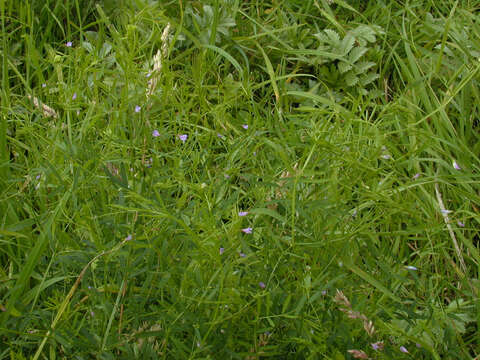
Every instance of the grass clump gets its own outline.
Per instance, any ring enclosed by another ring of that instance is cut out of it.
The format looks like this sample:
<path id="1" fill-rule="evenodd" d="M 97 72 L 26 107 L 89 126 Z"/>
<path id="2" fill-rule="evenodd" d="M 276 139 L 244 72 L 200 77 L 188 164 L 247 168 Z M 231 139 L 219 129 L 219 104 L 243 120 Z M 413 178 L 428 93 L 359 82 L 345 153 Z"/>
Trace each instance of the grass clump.
<path id="1" fill-rule="evenodd" d="M 480 28 L 475 1 L 407 1 L 249 1 L 216 0 L 200 2 L 95 1 L 0 1 L 2 59 L 0 125 L 0 358 L 251 359 L 272 358 L 341 359 L 470 359 L 480 354 L 478 282 L 479 244 L 479 110 Z"/>

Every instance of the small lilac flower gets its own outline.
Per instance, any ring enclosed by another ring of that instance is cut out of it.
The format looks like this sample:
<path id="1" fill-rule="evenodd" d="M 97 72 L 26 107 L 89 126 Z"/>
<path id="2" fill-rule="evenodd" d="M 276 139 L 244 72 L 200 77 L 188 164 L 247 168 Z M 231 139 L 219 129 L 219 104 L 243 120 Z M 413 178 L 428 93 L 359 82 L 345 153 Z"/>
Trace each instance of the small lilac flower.
<path id="1" fill-rule="evenodd" d="M 47 84 L 45 83 L 44 82 L 41 86 L 43 87 L 41 88 L 46 88 Z"/>
<path id="2" fill-rule="evenodd" d="M 220 256 L 221 255 L 223 254 L 225 249 L 222 247 L 220 247 L 219 252 Z"/>
<path id="3" fill-rule="evenodd" d="M 135 107 L 135 113 L 139 113 L 141 110 L 141 106 L 137 105 Z"/>
<path id="4" fill-rule="evenodd" d="M 38 180 L 42 177 L 41 176 L 40 174 L 36 176 L 36 180 Z"/>
<path id="5" fill-rule="evenodd" d="M 75 92 L 72 97 L 72 100 L 75 100 L 77 97 L 77 93 Z"/>
<path id="6" fill-rule="evenodd" d="M 181 141 L 185 143 L 188 137 L 188 135 L 184 134 L 180 134 L 182 135 L 178 135 L 178 137 Z"/>
<path id="7" fill-rule="evenodd" d="M 246 211 L 241 211 L 237 214 L 241 217 L 248 215 L 248 212 Z"/>
<path id="8" fill-rule="evenodd" d="M 400 346 L 400 351 L 404 353 L 409 353 L 409 352 L 404 346 Z"/>
<path id="9" fill-rule="evenodd" d="M 95 315 L 94 311 L 90 311 L 91 318 L 92 317 L 96 316 Z"/>
<path id="10" fill-rule="evenodd" d="M 239 256 L 243 258 L 247 256 L 242 252 L 241 253 L 240 251 Z"/>
<path id="11" fill-rule="evenodd" d="M 457 220 L 457 225 L 460 227 L 465 227 L 465 224 L 459 220 L 458 222 Z"/>
<path id="12" fill-rule="evenodd" d="M 247 124 L 243 124 L 242 126 L 246 131 L 248 129 L 248 125 Z"/>
<path id="13" fill-rule="evenodd" d="M 241 230 L 241 231 L 247 234 L 251 234 L 253 229 L 250 227 L 248 227 Z"/>
<path id="14" fill-rule="evenodd" d="M 266 286 L 264 282 L 259 282 L 259 287 L 263 289 L 265 289 Z"/>
<path id="15" fill-rule="evenodd" d="M 224 174 L 225 179 L 229 179 L 230 177 L 228 174 Z"/>
<path id="16" fill-rule="evenodd" d="M 373 350 L 377 351 L 378 350 L 383 350 L 384 346 L 384 343 L 382 342 L 374 342 L 376 343 L 371 343 L 371 348 L 372 346 Z"/>
<path id="17" fill-rule="evenodd" d="M 132 240 L 132 235 L 130 234 L 123 240 L 128 241 Z"/>
<path id="18" fill-rule="evenodd" d="M 73 42 L 69 41 L 64 45 L 67 47 L 72 47 L 72 43 Z"/>
<path id="19" fill-rule="evenodd" d="M 417 180 L 421 175 L 422 174 L 418 173 L 413 176 L 413 180 Z"/>
<path id="20" fill-rule="evenodd" d="M 455 160 L 453 162 L 453 167 L 457 170 L 461 170 L 461 168 Z"/>
<path id="21" fill-rule="evenodd" d="M 441 212 L 442 214 L 446 215 L 452 212 L 451 210 L 442 209 Z"/>
<path id="22" fill-rule="evenodd" d="M 154 137 L 158 137 L 160 136 L 160 132 L 156 129 L 154 131 L 153 129 L 152 136 Z"/>
<path id="23" fill-rule="evenodd" d="M 416 342 L 416 347 L 419 348 L 421 348 L 421 344 L 417 343 Z"/>
<path id="24" fill-rule="evenodd" d="M 255 150 L 253 153 L 253 154 L 255 157 L 257 153 L 256 152 Z"/>
<path id="25" fill-rule="evenodd" d="M 419 270 L 414 266 L 405 266 L 405 268 L 409 270 L 415 271 Z"/>
<path id="26" fill-rule="evenodd" d="M 391 156 L 387 154 L 385 154 L 381 156 L 383 159 L 387 160 L 391 158 Z"/>
<path id="27" fill-rule="evenodd" d="M 217 137 L 221 138 L 219 139 L 224 139 L 225 137 L 225 136 L 219 133 L 217 133 Z"/>
<path id="28" fill-rule="evenodd" d="M 152 75 L 151 74 L 150 72 L 146 74 L 146 78 L 148 78 Z"/>
<path id="29" fill-rule="evenodd" d="M 322 296 L 326 296 L 327 292 L 326 290 L 322 290 L 321 292 Z"/>

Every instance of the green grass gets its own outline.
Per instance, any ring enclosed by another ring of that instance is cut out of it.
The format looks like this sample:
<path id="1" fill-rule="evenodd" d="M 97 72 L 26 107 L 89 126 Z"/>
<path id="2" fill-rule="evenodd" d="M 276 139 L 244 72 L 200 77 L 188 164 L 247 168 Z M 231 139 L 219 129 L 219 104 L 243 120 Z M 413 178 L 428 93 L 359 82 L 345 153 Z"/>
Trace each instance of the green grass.
<path id="1" fill-rule="evenodd" d="M 184 1 L 0 0 L 1 32 L 0 189 L 0 359 L 266 359 L 353 359 L 355 350 L 364 351 L 371 359 L 472 359 L 480 354 L 479 246 L 480 242 L 480 108 L 480 4 L 475 0 L 407 0 L 403 1 L 313 0 L 246 1 L 234 0 Z M 152 73 L 157 50 L 163 65 Z M 371 344 L 383 342 L 383 350 L 374 350 Z M 252 234 L 241 232 L 251 226 Z"/>

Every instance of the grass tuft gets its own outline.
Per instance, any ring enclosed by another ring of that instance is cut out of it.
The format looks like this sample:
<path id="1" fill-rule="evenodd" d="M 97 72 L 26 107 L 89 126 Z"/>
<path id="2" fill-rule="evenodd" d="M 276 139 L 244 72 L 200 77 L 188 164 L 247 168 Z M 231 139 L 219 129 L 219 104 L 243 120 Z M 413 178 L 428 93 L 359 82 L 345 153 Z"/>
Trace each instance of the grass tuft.
<path id="1" fill-rule="evenodd" d="M 0 131 L 0 358 L 243 359 L 279 358 L 320 359 L 472 359 L 480 355 L 479 247 L 480 209 L 479 75 L 480 42 L 479 5 L 474 1 L 370 1 L 320 0 L 250 1 L 228 0 L 165 2 L 113 0 L 25 1 L 1 0 L 0 4 L 1 50 Z"/>

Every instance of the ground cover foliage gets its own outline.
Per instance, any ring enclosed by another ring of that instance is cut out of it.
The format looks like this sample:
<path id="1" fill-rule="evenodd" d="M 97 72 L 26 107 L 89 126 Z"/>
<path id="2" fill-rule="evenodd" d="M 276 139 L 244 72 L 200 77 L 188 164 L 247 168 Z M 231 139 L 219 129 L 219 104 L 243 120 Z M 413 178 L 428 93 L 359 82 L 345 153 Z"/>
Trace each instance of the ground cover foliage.
<path id="1" fill-rule="evenodd" d="M 1 0 L 0 217 L 0 359 L 157 359 L 353 359 L 473 359 L 480 353 L 478 281 L 479 257 L 479 134 L 480 4 L 476 1 L 240 0 L 181 1 L 113 0 L 20 1 Z"/>

